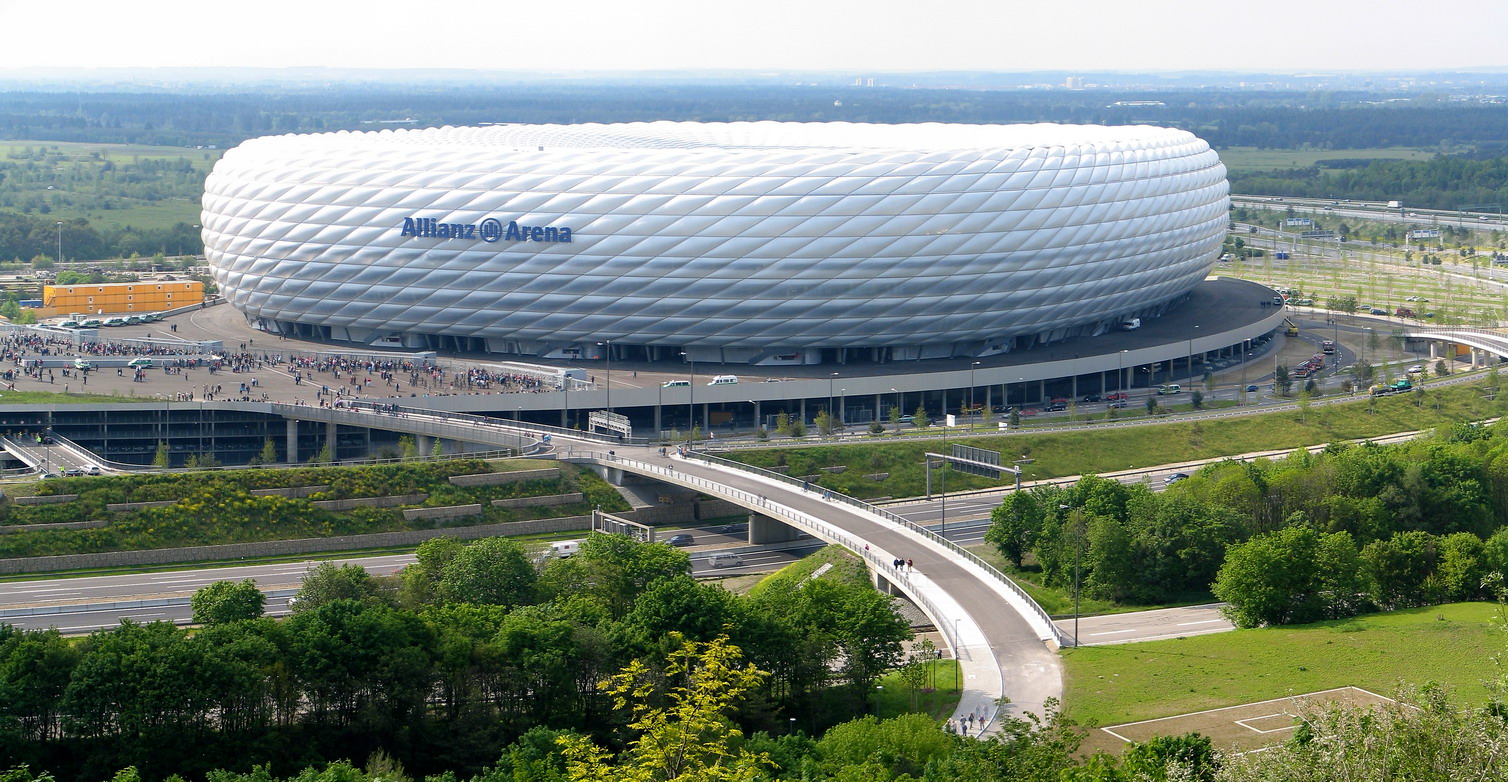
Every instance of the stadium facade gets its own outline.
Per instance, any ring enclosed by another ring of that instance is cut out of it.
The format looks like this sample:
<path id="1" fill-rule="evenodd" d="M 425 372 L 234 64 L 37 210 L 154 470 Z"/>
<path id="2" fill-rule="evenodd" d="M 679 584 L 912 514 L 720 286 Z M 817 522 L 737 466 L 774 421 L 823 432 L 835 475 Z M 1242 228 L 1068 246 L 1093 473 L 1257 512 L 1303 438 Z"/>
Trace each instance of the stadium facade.
<path id="1" fill-rule="evenodd" d="M 878 361 L 989 355 L 1116 328 L 1130 318 L 1157 316 L 1206 278 L 1217 258 L 1229 221 L 1226 170 L 1206 143 L 1186 131 L 1142 126 L 739 123 L 503 126 L 281 136 L 253 139 L 226 153 L 206 182 L 203 222 L 207 259 L 224 296 L 254 324 L 269 331 L 359 344 L 571 358 L 597 356 L 606 344 L 616 357 L 779 364 L 859 357 Z"/>

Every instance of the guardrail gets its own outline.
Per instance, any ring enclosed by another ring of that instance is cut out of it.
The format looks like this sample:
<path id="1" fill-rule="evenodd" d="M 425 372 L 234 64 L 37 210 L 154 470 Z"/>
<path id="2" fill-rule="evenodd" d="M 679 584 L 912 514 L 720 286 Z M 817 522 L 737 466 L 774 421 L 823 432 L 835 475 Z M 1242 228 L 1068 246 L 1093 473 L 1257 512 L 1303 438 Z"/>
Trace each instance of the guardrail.
<path id="1" fill-rule="evenodd" d="M 887 572 L 886 565 L 876 553 L 865 548 L 865 542 L 823 524 L 820 520 L 788 506 L 774 502 L 763 496 L 658 465 L 617 455 L 611 452 L 577 451 L 573 449 L 560 457 L 563 461 L 587 461 L 631 465 L 638 470 L 662 476 L 674 482 L 696 486 L 724 496 L 728 496 L 805 528 L 813 534 L 843 546 L 873 564 L 878 572 Z M 957 656 L 962 646 L 949 623 L 940 620 L 946 616 L 937 605 L 918 590 L 910 593 L 913 598 L 932 619 Z"/>
<path id="2" fill-rule="evenodd" d="M 345 409 L 370 411 L 380 414 L 400 416 L 415 420 L 426 418 L 443 419 L 447 422 L 462 421 L 499 430 L 517 437 L 538 437 L 545 434 L 612 445 L 648 445 L 649 439 L 640 437 L 619 439 L 617 435 L 609 435 L 547 425 L 458 412 L 444 411 L 368 401 L 347 402 L 343 408 L 322 408 L 276 403 L 271 403 L 274 412 L 286 415 L 283 410 L 298 411 L 298 418 L 313 418 L 313 411 L 338 412 Z"/>
<path id="3" fill-rule="evenodd" d="M 977 555 L 922 526 L 882 508 L 850 496 L 824 489 L 822 496 L 826 499 L 851 506 L 902 526 L 946 548 L 955 554 L 970 561 L 998 580 L 1025 602 L 1052 632 L 1060 646 L 1069 646 L 1068 637 L 1053 623 L 1049 614 L 1028 594 L 1003 573 Z M 805 482 L 790 476 L 740 463 L 703 453 L 691 452 L 688 456 L 702 459 L 711 464 L 755 474 L 774 480 L 806 489 Z"/>

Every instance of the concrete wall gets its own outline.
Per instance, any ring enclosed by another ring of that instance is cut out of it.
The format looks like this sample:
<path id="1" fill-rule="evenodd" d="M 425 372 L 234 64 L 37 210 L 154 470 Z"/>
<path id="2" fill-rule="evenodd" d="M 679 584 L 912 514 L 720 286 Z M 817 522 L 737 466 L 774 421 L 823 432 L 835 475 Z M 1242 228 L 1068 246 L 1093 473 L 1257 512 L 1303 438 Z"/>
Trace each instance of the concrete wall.
<path id="1" fill-rule="evenodd" d="M 577 503 L 584 501 L 584 493 L 575 493 L 504 499 L 496 499 L 491 501 L 492 507 L 507 508 L 536 507 L 546 507 Z"/>
<path id="2" fill-rule="evenodd" d="M 448 480 L 452 485 L 463 486 L 492 485 L 508 484 L 538 479 L 551 479 L 560 478 L 560 468 L 544 468 L 544 469 L 451 476 Z"/>
<path id="3" fill-rule="evenodd" d="M 318 552 L 415 545 L 436 537 L 447 536 L 462 539 L 581 531 L 591 529 L 591 516 L 572 516 L 540 520 L 437 529 L 306 539 L 138 551 L 82 554 L 27 558 L 0 559 L 0 574 L 29 573 L 85 568 L 133 566 L 209 560 L 233 560 L 246 557 L 311 554 Z"/>
<path id="4" fill-rule="evenodd" d="M 470 504 L 466 505 L 407 509 L 403 511 L 405 520 L 428 519 L 440 519 L 463 518 L 471 516 L 478 516 L 482 514 L 482 506 L 478 504 Z"/>

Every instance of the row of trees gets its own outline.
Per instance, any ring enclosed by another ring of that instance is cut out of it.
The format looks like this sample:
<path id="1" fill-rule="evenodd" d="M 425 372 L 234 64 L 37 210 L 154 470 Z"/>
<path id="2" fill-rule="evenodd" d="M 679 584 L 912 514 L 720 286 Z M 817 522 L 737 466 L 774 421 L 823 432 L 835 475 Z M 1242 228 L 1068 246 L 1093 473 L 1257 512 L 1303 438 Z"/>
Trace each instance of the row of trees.
<path id="1" fill-rule="evenodd" d="M 1434 209 L 1455 209 L 1465 204 L 1500 204 L 1503 187 L 1508 187 L 1508 157 L 1489 157 L 1484 159 L 1438 156 L 1426 161 L 1383 159 L 1370 160 L 1364 167 L 1333 170 L 1316 167 L 1263 171 L 1233 171 L 1230 175 L 1232 191 L 1242 193 L 1317 198 L 1340 197 L 1376 201 L 1407 198 L 1407 206 Z"/>
<path id="2" fill-rule="evenodd" d="M 1508 485 L 1508 440 L 1503 423 L 1487 427 L 1461 425 L 1426 438 L 1398 445 L 1333 446 L 1315 455 L 1301 450 L 1282 460 L 1215 463 L 1162 492 L 1090 476 L 1069 487 L 1045 487 L 1011 494 L 995 512 L 986 538 L 1019 567 L 1034 559 L 1047 585 L 1072 587 L 1077 557 L 1083 590 L 1093 597 L 1129 603 L 1161 603 L 1206 592 L 1228 558 L 1227 547 L 1251 541 L 1253 556 L 1292 529 L 1307 529 L 1332 546 L 1349 545 L 1356 564 L 1348 568 L 1346 602 L 1338 611 L 1356 611 L 1369 604 L 1385 608 L 1480 596 L 1470 583 L 1483 573 L 1508 567 Z M 1397 549 L 1437 552 L 1414 563 L 1420 570 L 1402 572 L 1388 565 Z M 1466 567 L 1458 554 L 1479 549 L 1474 566 Z M 1342 577 L 1332 564 L 1317 564 L 1333 578 Z M 1446 566 L 1442 551 L 1456 552 Z M 1431 575 L 1444 582 L 1423 584 Z"/>
<path id="3" fill-rule="evenodd" d="M 861 712 L 878 676 L 897 665 L 910 629 L 853 564 L 838 571 L 848 577 L 779 583 L 747 598 L 692 580 L 684 551 L 599 534 L 584 542 L 578 555 L 540 565 L 517 543 L 497 537 L 468 545 L 442 538 L 421 546 L 417 563 L 392 576 L 375 577 L 354 566 L 321 565 L 307 576 L 286 622 L 261 617 L 262 598 L 250 582 L 209 587 L 192 600 L 196 619 L 206 626 L 192 633 L 164 622 L 142 625 L 128 622 L 74 644 L 53 631 L 22 631 L 0 625 L 0 767 L 21 762 L 81 779 L 131 764 L 150 778 L 273 762 L 279 769 L 385 751 L 413 770 L 474 773 L 532 728 L 575 731 L 611 746 L 619 744 L 627 721 L 599 682 L 634 661 L 662 679 L 679 639 L 706 643 L 726 634 L 764 671 L 737 720 L 742 727 L 789 730 L 788 717 L 813 732 Z"/>
<path id="4" fill-rule="evenodd" d="M 85 218 L 73 217 L 60 220 L 64 256 L 70 259 L 88 259 L 150 257 L 156 254 L 175 255 L 197 255 L 204 251 L 198 227 L 182 221 L 169 227 L 122 227 L 92 222 Z M 43 216 L 34 216 L 0 209 L 0 259 L 26 261 L 39 260 L 49 266 L 57 252 L 59 221 Z"/>

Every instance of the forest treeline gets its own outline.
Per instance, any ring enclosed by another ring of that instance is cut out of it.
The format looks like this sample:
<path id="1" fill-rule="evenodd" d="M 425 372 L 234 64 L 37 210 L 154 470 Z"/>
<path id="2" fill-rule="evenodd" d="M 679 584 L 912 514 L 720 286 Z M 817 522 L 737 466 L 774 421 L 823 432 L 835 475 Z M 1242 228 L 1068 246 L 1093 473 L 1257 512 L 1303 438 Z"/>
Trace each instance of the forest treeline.
<path id="1" fill-rule="evenodd" d="M 1213 593 L 1233 605 L 1232 616 L 1243 626 L 1315 621 L 1371 611 L 1495 597 L 1491 573 L 1508 571 L 1508 423 L 1483 426 L 1461 424 L 1419 440 L 1393 445 L 1334 445 L 1315 455 L 1300 449 L 1282 460 L 1214 463 L 1161 492 L 1092 476 L 1068 487 L 1043 487 L 1010 495 L 994 513 L 987 539 L 1018 566 L 1035 565 L 1046 584 L 1072 590 L 1077 556 L 1081 589 L 1091 597 L 1132 604 L 1171 603 Z"/>
<path id="2" fill-rule="evenodd" d="M 1502 136 L 1505 107 L 1420 95 L 1411 101 L 1380 103 L 1375 93 L 1293 93 L 1222 90 L 1148 91 L 1011 91 L 801 86 L 701 85 L 480 85 L 444 89 L 403 87 L 253 90 L 219 92 L 11 92 L 0 94 L 0 138 L 148 144 L 170 146 L 233 145 L 245 139 L 268 134 L 512 122 L 529 123 L 635 122 L 661 120 L 731 121 L 1024 123 L 1156 124 L 1192 130 L 1218 148 L 1238 146 L 1279 149 L 1346 149 L 1402 146 L 1435 149 L 1471 147 L 1484 156 L 1501 154 L 1508 143 Z"/>
<path id="3" fill-rule="evenodd" d="M 593 535 L 573 557 L 536 564 L 516 542 L 497 537 L 466 545 L 443 537 L 420 546 L 416 563 L 392 577 L 373 577 L 357 566 L 322 565 L 307 576 L 286 621 L 261 617 L 262 595 L 250 581 L 207 588 L 193 598 L 194 618 L 207 626 L 191 633 L 170 623 L 122 624 L 76 643 L 50 631 L 22 631 L 0 624 L 0 770 L 23 763 L 67 779 L 106 778 L 117 769 L 134 765 L 147 780 L 179 774 L 198 779 L 217 767 L 248 772 L 255 763 L 289 769 L 384 751 L 415 773 L 477 773 L 530 730 L 578 732 L 606 745 L 619 744 L 627 719 L 599 683 L 637 659 L 657 670 L 681 638 L 695 643 L 726 636 L 768 675 L 750 692 L 737 720 L 747 730 L 819 732 L 864 712 L 878 677 L 899 665 L 910 628 L 850 559 L 825 578 L 777 577 L 746 598 L 691 578 L 687 554 L 663 544 L 639 544 L 623 536 Z"/>
<path id="4" fill-rule="evenodd" d="M 1480 159 L 1441 156 L 1426 161 L 1372 160 L 1359 167 L 1330 168 L 1321 166 L 1258 172 L 1230 172 L 1231 192 L 1246 194 L 1314 198 L 1343 198 L 1372 201 L 1402 200 L 1406 207 L 1449 210 L 1465 206 L 1477 211 L 1503 212 L 1508 206 L 1508 157 Z"/>

